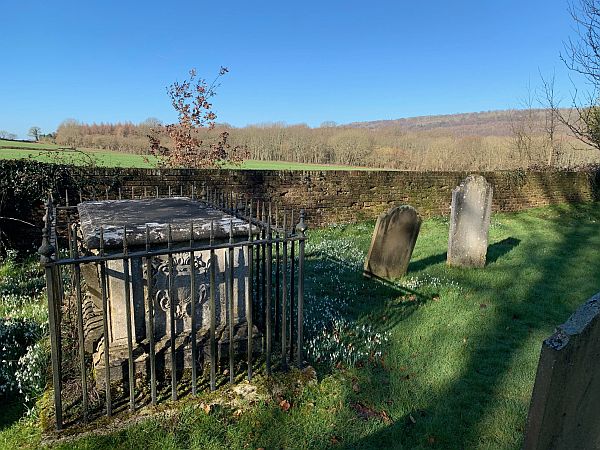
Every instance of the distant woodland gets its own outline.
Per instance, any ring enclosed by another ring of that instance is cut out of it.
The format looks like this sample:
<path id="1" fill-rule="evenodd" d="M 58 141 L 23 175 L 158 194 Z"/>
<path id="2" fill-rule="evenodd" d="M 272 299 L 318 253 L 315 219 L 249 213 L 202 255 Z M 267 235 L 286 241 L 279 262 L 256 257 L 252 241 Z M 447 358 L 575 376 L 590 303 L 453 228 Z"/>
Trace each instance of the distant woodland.
<path id="1" fill-rule="evenodd" d="M 249 159 L 326 164 L 337 164 L 411 170 L 488 170 L 540 168 L 568 169 L 600 163 L 600 151 L 589 147 L 570 137 L 565 128 L 550 118 L 547 110 L 515 110 L 421 117 L 337 125 L 327 121 L 317 128 L 311 128 L 305 125 L 289 125 L 278 123 L 263 124 L 237 128 L 221 124 L 211 131 L 201 130 L 201 137 L 207 142 L 216 139 L 220 131 L 228 130 L 231 145 L 244 145 L 247 149 Z M 82 148 L 93 148 L 140 154 L 146 154 L 149 149 L 148 134 L 158 136 L 166 147 L 171 146 L 162 124 L 157 119 L 148 119 L 141 123 L 87 124 L 72 120 L 64 121 L 54 134 L 43 138 L 60 145 Z"/>

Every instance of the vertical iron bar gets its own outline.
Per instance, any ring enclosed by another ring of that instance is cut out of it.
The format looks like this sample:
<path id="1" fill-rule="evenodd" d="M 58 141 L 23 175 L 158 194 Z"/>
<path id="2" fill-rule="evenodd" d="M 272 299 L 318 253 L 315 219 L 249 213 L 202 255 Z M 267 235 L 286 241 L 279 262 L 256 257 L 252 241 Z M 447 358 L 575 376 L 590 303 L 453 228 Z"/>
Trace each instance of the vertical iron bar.
<path id="1" fill-rule="evenodd" d="M 251 221 L 248 221 L 248 240 L 249 244 L 247 247 L 247 257 L 246 290 L 245 294 L 246 298 L 246 310 L 247 332 L 247 361 L 248 381 L 252 381 L 252 363 L 253 341 L 252 293 L 252 283 L 253 277 L 252 272 L 253 266 L 252 261 L 253 257 L 252 232 L 252 225 Z M 250 205 L 250 218 L 252 209 L 251 204 Z"/>
<path id="2" fill-rule="evenodd" d="M 196 292 L 195 255 L 193 249 L 190 253 L 189 269 L 190 273 L 191 321 L 191 341 L 192 363 L 192 394 L 196 395 L 197 383 L 197 331 L 196 308 L 196 304 L 197 296 Z M 190 248 L 193 248 L 194 244 L 194 231 L 193 220 L 190 224 Z"/>
<path id="3" fill-rule="evenodd" d="M 275 320 L 275 341 L 279 340 L 281 331 L 281 316 L 280 285 L 280 243 L 276 241 L 275 248 L 275 304 L 274 308 Z M 279 237 L 279 211 L 277 206 L 275 212 L 275 236 L 277 240 Z"/>
<path id="4" fill-rule="evenodd" d="M 119 200 L 122 200 L 122 192 L 120 186 L 118 189 L 118 196 Z"/>
<path id="5" fill-rule="evenodd" d="M 294 323 L 293 319 L 295 306 L 295 241 L 290 239 L 290 281 L 289 285 L 290 289 L 290 360 L 293 361 L 295 350 L 295 342 Z M 294 233 L 294 212 L 292 209 L 291 214 L 290 229 L 289 234 L 291 238 Z"/>
<path id="6" fill-rule="evenodd" d="M 159 196 L 159 187 L 158 185 L 154 187 L 157 189 L 155 189 L 156 191 L 156 198 L 159 198 L 160 194 Z"/>
<path id="7" fill-rule="evenodd" d="M 287 335 L 288 331 L 287 326 L 287 265 L 288 253 L 287 238 L 288 240 L 286 229 L 286 214 L 284 210 L 283 221 L 283 236 L 284 240 L 282 245 L 283 247 L 282 270 L 282 286 L 281 325 L 281 346 L 282 366 L 283 370 L 287 369 Z"/>
<path id="8" fill-rule="evenodd" d="M 256 318 L 258 325 L 262 328 L 263 324 L 262 315 L 262 310 L 260 302 L 261 288 L 261 272 L 260 268 L 261 254 L 261 247 L 259 243 L 256 246 L 255 258 L 256 268 L 255 293 L 254 301 L 256 306 L 255 310 Z M 257 221 L 260 221 L 260 200 L 258 200 L 256 206 L 256 217 Z M 261 239 L 262 226 L 259 225 L 258 232 L 258 239 Z"/>
<path id="9" fill-rule="evenodd" d="M 272 307 L 271 303 L 272 297 L 272 247 L 271 218 L 269 214 L 266 233 L 267 242 L 266 247 L 266 293 L 265 305 L 266 313 L 266 367 L 267 375 L 271 375 L 271 362 L 272 340 Z"/>
<path id="10" fill-rule="evenodd" d="M 71 217 L 68 211 L 66 212 L 67 220 L 66 218 L 67 223 L 67 227 L 66 231 L 68 242 L 68 248 L 70 257 L 73 258 L 74 256 L 74 243 L 76 239 L 77 238 L 73 239 L 74 237 L 71 231 L 72 224 L 71 221 Z M 72 284 L 74 284 L 74 273 L 71 279 Z"/>
<path id="11" fill-rule="evenodd" d="M 305 211 L 301 209 L 299 222 L 296 228 L 301 238 L 298 244 L 299 251 L 298 272 L 298 297 L 297 334 L 297 361 L 296 361 L 298 368 L 301 368 L 303 361 L 303 316 L 304 294 L 304 262 L 305 240 L 305 233 L 307 228 L 305 222 Z"/>
<path id="12" fill-rule="evenodd" d="M 84 333 L 82 303 L 83 299 L 81 285 L 81 277 L 80 264 L 76 263 L 74 265 L 74 280 L 76 295 L 77 326 L 80 362 L 81 379 L 82 387 L 82 400 L 84 415 L 84 421 L 88 421 L 88 399 L 87 378 L 85 358 Z M 68 231 L 70 238 L 70 256 L 76 260 L 79 258 L 79 253 L 76 246 L 76 230 L 74 227 L 71 234 L 70 227 Z"/>
<path id="13" fill-rule="evenodd" d="M 110 351 L 108 321 L 108 307 L 107 284 L 107 279 L 106 262 L 101 260 L 100 265 L 100 273 L 101 289 L 102 303 L 103 325 L 104 353 L 105 375 L 106 412 L 108 417 L 112 415 L 112 406 L 110 386 L 111 379 L 110 372 Z M 100 239 L 99 250 L 100 256 L 104 256 L 104 231 L 102 226 L 100 229 Z"/>
<path id="14" fill-rule="evenodd" d="M 172 400 L 177 400 L 177 394 L 176 357 L 176 352 L 175 307 L 174 282 L 173 278 L 174 266 L 172 250 L 172 228 L 170 222 L 168 225 L 168 250 L 170 251 L 168 254 L 168 285 L 169 307 L 170 340 L 171 370 L 171 396 Z M 169 196 L 170 194 L 170 186 L 169 188 Z"/>
<path id="15" fill-rule="evenodd" d="M 129 265 L 127 239 L 127 228 L 124 226 L 123 239 L 123 263 L 124 285 L 125 296 L 127 341 L 128 355 L 129 397 L 129 408 L 132 413 L 135 409 L 135 380 L 133 354 L 132 318 L 131 303 Z"/>
<path id="16" fill-rule="evenodd" d="M 152 287 L 153 289 L 152 274 L 152 257 L 146 257 L 147 298 L 148 313 L 147 324 L 147 329 L 149 344 L 150 372 L 151 384 L 151 401 L 152 405 L 156 405 L 157 401 L 156 372 L 155 346 L 154 315 L 154 305 Z M 146 223 L 145 243 L 146 245 L 146 252 L 150 252 L 150 238 L 149 227 Z"/>
<path id="17" fill-rule="evenodd" d="M 57 211 L 54 204 L 54 200 L 52 198 L 51 203 L 52 214 L 50 216 L 50 229 L 51 233 L 50 236 L 51 242 L 54 246 L 56 259 L 60 259 L 60 247 L 57 234 Z M 61 281 L 58 285 L 58 294 L 61 299 L 64 297 L 64 287 Z M 61 266 L 56 266 L 59 276 L 61 273 Z M 59 280 L 63 280 L 60 277 Z"/>
<path id="18" fill-rule="evenodd" d="M 210 272 L 209 276 L 210 280 L 210 298 L 209 302 L 210 316 L 210 325 L 209 350 L 211 363 L 210 368 L 210 388 L 212 392 L 216 389 L 216 340 L 215 336 L 216 330 L 216 290 L 215 281 L 216 261 L 215 252 L 213 247 L 214 243 L 214 220 L 211 220 L 210 239 Z"/>
<path id="19" fill-rule="evenodd" d="M 232 246 L 228 250 L 228 275 L 226 278 L 228 282 L 228 298 L 228 308 L 229 312 L 228 316 L 229 320 L 228 322 L 229 332 L 229 379 L 230 383 L 234 383 L 234 303 L 234 250 Z M 229 238 L 229 244 L 233 244 L 233 219 L 230 219 Z"/>

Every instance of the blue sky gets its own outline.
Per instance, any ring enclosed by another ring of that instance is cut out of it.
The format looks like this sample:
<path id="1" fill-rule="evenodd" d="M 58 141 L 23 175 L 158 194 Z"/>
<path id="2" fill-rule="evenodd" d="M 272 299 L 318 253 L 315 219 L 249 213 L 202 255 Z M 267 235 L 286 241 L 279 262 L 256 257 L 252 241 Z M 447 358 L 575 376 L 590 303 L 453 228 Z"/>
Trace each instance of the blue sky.
<path id="1" fill-rule="evenodd" d="M 556 71 L 558 90 L 567 96 L 571 83 L 559 57 L 564 41 L 574 34 L 566 0 L 536 0 L 324 1 L 176 1 L 18 1 L 3 1 L 0 34 L 0 128 L 24 137 L 31 125 L 41 126 L 43 132 L 51 132 L 67 117 L 86 122 L 140 121 L 153 116 L 170 123 L 175 117 L 164 88 L 173 81 L 185 78 L 189 69 L 195 67 L 201 75 L 211 79 L 222 65 L 230 68 L 214 101 L 219 120 L 238 126 L 254 123 L 282 121 L 317 126 L 328 119 L 339 123 L 426 115 L 517 108 L 530 82 L 533 87 L 539 84 L 539 71 L 548 75 Z"/>

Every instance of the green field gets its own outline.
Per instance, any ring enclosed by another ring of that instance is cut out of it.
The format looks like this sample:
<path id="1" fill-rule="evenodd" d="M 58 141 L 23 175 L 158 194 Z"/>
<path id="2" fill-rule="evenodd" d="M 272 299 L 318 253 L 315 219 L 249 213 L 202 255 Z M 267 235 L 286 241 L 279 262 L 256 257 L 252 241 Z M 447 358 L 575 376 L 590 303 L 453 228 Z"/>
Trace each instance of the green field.
<path id="1" fill-rule="evenodd" d="M 74 164 L 79 165 L 92 163 L 97 166 L 108 167 L 149 168 L 156 166 L 156 158 L 152 156 L 147 156 L 94 149 L 79 149 L 75 151 L 62 148 L 58 145 L 27 142 L 21 142 L 9 141 L 0 139 L 0 159 L 31 159 L 42 162 Z M 226 165 L 225 168 L 232 169 L 265 170 L 377 170 L 372 168 L 336 165 L 324 165 L 277 161 L 246 160 L 240 165 Z"/>
<path id="2" fill-rule="evenodd" d="M 362 265 L 374 223 L 368 222 L 308 232 L 306 284 L 306 331 L 310 358 L 318 373 L 318 384 L 278 391 L 258 402 L 240 407 L 213 407 L 207 415 L 200 403 L 210 401 L 206 393 L 181 405 L 173 416 L 160 416 L 104 436 L 92 436 L 56 448 L 97 449 L 221 449 L 225 448 L 356 449 L 520 449 L 542 340 L 600 288 L 597 272 L 600 265 L 600 208 L 593 204 L 546 207 L 513 214 L 493 214 L 487 265 L 484 269 L 449 268 L 445 265 L 448 225 L 445 219 L 429 219 L 423 223 L 407 275 L 397 283 L 385 285 L 361 277 Z M 39 448 L 41 430 L 35 416 L 17 420 L 23 409 L 17 399 L 7 400 L 0 421 L 0 448 Z M 43 305 L 43 296 L 31 295 L 29 301 L 22 299 L 14 314 L 36 315 L 36 305 Z M 19 270 L 16 263 L 8 261 L 0 271 L 0 293 L 13 279 L 5 275 Z M 10 317 L 11 311 L 4 296 L 0 300 L 0 317 Z M 290 403 L 289 409 L 281 407 L 282 398 Z M 29 283 L 36 277 L 29 275 L 23 279 Z"/>

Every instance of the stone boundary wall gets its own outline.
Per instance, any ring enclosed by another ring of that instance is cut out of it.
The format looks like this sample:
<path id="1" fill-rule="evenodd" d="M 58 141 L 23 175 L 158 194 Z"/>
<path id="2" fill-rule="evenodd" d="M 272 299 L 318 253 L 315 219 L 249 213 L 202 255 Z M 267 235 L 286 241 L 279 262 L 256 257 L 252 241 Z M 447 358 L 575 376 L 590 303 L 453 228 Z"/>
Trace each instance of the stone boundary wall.
<path id="1" fill-rule="evenodd" d="M 93 182 L 84 188 L 87 198 L 94 191 L 99 198 L 105 198 L 105 188 L 109 187 L 110 197 L 115 198 L 119 188 L 130 197 L 132 186 L 137 196 L 142 194 L 145 186 L 149 195 L 153 195 L 158 185 L 162 196 L 166 195 L 170 186 L 174 195 L 178 194 L 183 185 L 184 195 L 189 195 L 193 183 L 198 193 L 202 186 L 252 197 L 257 200 L 268 200 L 296 211 L 304 207 L 311 227 L 373 219 L 391 207 L 403 204 L 411 204 L 424 217 L 449 215 L 452 189 L 460 183 L 470 172 L 410 172 L 388 171 L 270 171 L 246 170 L 130 169 L 97 168 L 86 172 L 86 177 Z M 488 180 L 494 188 L 493 211 L 517 211 L 529 208 L 561 203 L 593 201 L 599 199 L 596 187 L 597 172 L 543 172 L 499 171 L 495 172 L 477 172 Z M 79 194 L 74 190 L 71 194 L 74 200 Z"/>
<path id="2" fill-rule="evenodd" d="M 34 224 L 30 227 L 11 220 L 0 221 L 0 253 L 4 247 L 30 251 L 40 245 L 44 197 L 53 185 L 55 199 L 65 204 L 65 190 L 69 190 L 70 204 L 75 204 L 81 191 L 85 200 L 106 198 L 106 188 L 110 198 L 117 198 L 120 188 L 124 198 L 130 197 L 132 186 L 137 196 L 143 193 L 145 187 L 148 194 L 153 196 L 158 185 L 161 197 L 167 195 L 170 186 L 173 194 L 178 194 L 182 186 L 188 196 L 194 183 L 198 192 L 204 187 L 250 196 L 257 200 L 270 200 L 276 205 L 297 211 L 302 208 L 306 209 L 308 225 L 313 228 L 334 224 L 376 219 L 379 214 L 394 206 L 409 204 L 417 209 L 422 217 L 449 216 L 452 190 L 470 173 L 464 172 L 341 171 L 285 171 L 157 169 L 95 168 L 64 166 L 17 160 L 13 161 L 0 161 L 0 216 L 15 218 Z M 559 203 L 599 200 L 600 169 L 576 172 L 535 172 L 513 171 L 480 172 L 494 187 L 493 211 L 513 211 Z"/>

